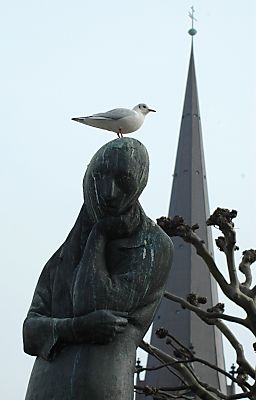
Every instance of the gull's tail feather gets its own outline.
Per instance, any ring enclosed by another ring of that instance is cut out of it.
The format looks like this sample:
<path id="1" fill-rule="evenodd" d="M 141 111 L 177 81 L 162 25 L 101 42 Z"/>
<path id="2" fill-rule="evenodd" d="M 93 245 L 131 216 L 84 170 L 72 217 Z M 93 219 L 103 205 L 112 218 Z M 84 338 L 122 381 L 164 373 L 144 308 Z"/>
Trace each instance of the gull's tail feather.
<path id="1" fill-rule="evenodd" d="M 78 122 L 83 122 L 84 120 L 84 118 L 74 117 L 75 118 L 71 118 L 71 120 Z"/>
<path id="2" fill-rule="evenodd" d="M 104 118 L 85 117 L 74 117 L 76 118 L 71 118 L 72 120 L 83 124 L 101 129 L 107 130 L 115 132 L 115 131 L 119 129 L 114 126 L 113 125 L 113 121 L 104 119 Z"/>

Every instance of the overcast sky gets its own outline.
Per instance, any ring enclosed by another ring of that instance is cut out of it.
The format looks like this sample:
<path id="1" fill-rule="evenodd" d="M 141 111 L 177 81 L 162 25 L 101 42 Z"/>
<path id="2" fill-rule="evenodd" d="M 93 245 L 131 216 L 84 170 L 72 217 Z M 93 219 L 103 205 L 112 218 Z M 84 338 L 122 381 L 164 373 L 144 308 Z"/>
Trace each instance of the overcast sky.
<path id="1" fill-rule="evenodd" d="M 1 398 L 11 400 L 23 399 L 34 359 L 23 353 L 21 330 L 39 274 L 47 260 L 63 241 L 73 225 L 82 203 L 82 179 L 88 162 L 98 148 L 116 135 L 72 122 L 70 117 L 86 115 L 118 107 L 132 107 L 143 101 L 158 112 L 148 116 L 142 128 L 132 136 L 143 142 L 149 151 L 151 164 L 149 183 L 140 200 L 146 212 L 153 219 L 167 214 L 187 75 L 191 41 L 187 32 L 191 25 L 188 13 L 192 4 L 186 0 L 107 0 L 42 1 L 34 0 L 11 0 L 2 2 L 0 18 L 1 84 L 1 228 L 2 261 L 1 288 Z M 195 58 L 211 211 L 220 206 L 238 209 L 237 229 L 239 249 L 256 248 L 256 238 L 254 228 L 256 222 L 255 189 L 255 145 L 256 63 L 255 48 L 256 0 L 239 1 L 233 0 L 194 0 L 196 15 Z M 233 354 L 225 344 L 227 367 L 234 361 Z M 246 350 L 255 365 L 255 357 L 249 345 Z M 217 255 L 217 260 L 225 265 L 222 257 Z M 246 340 L 240 331 L 241 340 Z"/>

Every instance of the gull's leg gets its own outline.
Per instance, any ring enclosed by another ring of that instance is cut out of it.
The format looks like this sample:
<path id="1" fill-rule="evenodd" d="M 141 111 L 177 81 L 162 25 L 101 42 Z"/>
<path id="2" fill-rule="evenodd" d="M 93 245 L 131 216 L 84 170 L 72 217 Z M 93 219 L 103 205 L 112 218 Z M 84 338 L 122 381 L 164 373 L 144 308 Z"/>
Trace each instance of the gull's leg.
<path id="1" fill-rule="evenodd" d="M 117 136 L 118 134 L 118 138 L 119 138 L 123 137 L 122 130 L 120 127 L 118 130 Z"/>

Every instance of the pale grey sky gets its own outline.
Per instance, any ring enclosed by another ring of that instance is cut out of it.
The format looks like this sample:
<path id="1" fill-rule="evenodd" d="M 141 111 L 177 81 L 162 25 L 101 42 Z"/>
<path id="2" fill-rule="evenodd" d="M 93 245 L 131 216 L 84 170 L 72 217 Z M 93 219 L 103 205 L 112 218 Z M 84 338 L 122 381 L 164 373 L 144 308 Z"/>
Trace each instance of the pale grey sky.
<path id="1" fill-rule="evenodd" d="M 2 260 L 1 289 L 1 398 L 10 400 L 23 399 L 34 358 L 23 354 L 21 330 L 23 321 L 28 310 L 37 280 L 45 262 L 63 241 L 74 223 L 82 202 L 82 178 L 88 162 L 97 149 L 116 135 L 72 122 L 70 117 L 85 115 L 118 107 L 132 107 L 141 101 L 158 110 L 156 114 L 149 115 L 140 131 L 131 135 L 144 143 L 148 149 L 151 162 L 149 183 L 140 200 L 148 216 L 155 218 L 167 214 L 187 73 L 190 49 L 190 38 L 187 33 L 190 26 L 188 15 L 192 2 L 185 0 L 132 0 L 128 1 L 46 0 L 11 0 L 2 3 L 0 19 L 1 81 L 1 227 Z M 255 147 L 256 61 L 255 50 L 256 2 L 252 0 L 243 2 L 236 0 L 195 1 L 196 19 L 195 58 L 211 211 L 220 206 L 238 209 L 237 227 L 238 243 L 241 249 L 256 248 L 254 226 L 256 222 L 255 190 Z M 233 353 L 225 346 L 228 367 L 233 360 Z M 249 346 L 247 351 L 251 360 L 255 365 L 255 356 Z M 224 265 L 223 258 L 217 255 L 217 260 Z"/>

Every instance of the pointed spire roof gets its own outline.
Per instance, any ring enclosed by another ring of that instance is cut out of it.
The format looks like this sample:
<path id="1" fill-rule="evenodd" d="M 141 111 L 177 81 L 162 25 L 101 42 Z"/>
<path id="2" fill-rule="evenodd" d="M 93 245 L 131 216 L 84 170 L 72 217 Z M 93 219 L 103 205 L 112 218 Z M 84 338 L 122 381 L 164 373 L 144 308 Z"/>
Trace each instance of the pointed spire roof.
<path id="1" fill-rule="evenodd" d="M 204 231 L 203 235 L 209 248 L 212 252 L 212 238 L 210 237 L 210 229 L 204 227 L 206 219 L 209 215 L 209 208 L 207 187 L 202 138 L 201 123 L 195 69 L 193 44 L 192 42 L 187 82 L 180 131 L 178 147 L 175 168 L 169 212 L 169 216 L 178 215 L 182 215 L 188 223 L 198 223 Z"/>
<path id="2" fill-rule="evenodd" d="M 191 50 L 185 96 L 174 175 L 169 212 L 170 217 L 177 215 L 182 216 L 187 224 L 191 225 L 198 223 L 200 227 L 197 233 L 204 241 L 209 251 L 213 253 L 213 246 L 210 228 L 206 226 L 206 221 L 210 214 L 209 208 L 202 135 L 194 58 L 193 39 Z M 193 348 L 197 357 L 202 358 L 219 367 L 225 369 L 222 340 L 220 333 L 214 326 L 209 326 L 204 323 L 195 315 L 187 310 L 182 309 L 180 305 L 164 298 L 162 301 L 153 323 L 151 343 L 164 351 L 170 352 L 171 348 L 163 340 L 156 338 L 155 331 L 161 327 L 165 327 L 174 336 L 187 346 Z M 192 246 L 186 243 L 181 238 L 174 238 L 174 260 L 167 284 L 166 290 L 184 298 L 190 293 L 194 293 L 208 298 L 206 309 L 218 303 L 217 286 L 204 263 L 196 253 Z M 226 393 L 226 381 L 223 375 L 200 364 L 195 362 L 194 369 L 197 375 L 204 381 Z M 165 368 L 152 372 L 146 372 L 145 384 L 158 387 L 179 385 L 180 381 Z M 152 367 L 160 364 L 150 355 L 147 367 Z"/>

